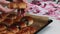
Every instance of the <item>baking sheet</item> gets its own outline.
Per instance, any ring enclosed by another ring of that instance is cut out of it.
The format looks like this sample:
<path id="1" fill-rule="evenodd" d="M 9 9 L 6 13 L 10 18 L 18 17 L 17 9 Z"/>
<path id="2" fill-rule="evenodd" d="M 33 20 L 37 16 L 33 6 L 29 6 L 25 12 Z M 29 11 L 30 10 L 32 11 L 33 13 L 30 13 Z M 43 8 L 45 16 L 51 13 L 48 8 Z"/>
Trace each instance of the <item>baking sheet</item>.
<path id="1" fill-rule="evenodd" d="M 29 16 L 33 18 L 34 22 L 31 26 L 36 27 L 36 32 L 33 34 L 36 34 L 49 24 L 53 21 L 47 17 L 43 16 L 39 16 L 31 15 L 27 14 L 27 16 Z"/>

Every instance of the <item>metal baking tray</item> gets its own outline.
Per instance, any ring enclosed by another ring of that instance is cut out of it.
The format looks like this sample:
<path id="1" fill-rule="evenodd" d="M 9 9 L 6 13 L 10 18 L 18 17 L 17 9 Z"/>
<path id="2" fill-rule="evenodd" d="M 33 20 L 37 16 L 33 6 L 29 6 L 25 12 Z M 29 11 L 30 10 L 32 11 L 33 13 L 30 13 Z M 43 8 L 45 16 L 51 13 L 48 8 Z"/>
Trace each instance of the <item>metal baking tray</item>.
<path id="1" fill-rule="evenodd" d="M 29 16 L 33 18 L 34 22 L 31 26 L 34 27 L 36 27 L 36 32 L 33 34 L 36 34 L 48 25 L 53 21 L 54 20 L 52 20 L 47 17 L 43 16 L 39 16 L 31 15 L 27 14 L 27 16 Z"/>

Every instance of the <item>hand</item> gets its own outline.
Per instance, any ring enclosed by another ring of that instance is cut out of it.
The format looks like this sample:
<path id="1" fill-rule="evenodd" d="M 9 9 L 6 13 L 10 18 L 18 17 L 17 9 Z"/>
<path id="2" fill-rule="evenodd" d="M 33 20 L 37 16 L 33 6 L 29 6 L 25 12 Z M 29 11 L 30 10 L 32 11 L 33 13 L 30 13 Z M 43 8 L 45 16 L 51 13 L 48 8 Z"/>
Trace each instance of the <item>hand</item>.
<path id="1" fill-rule="evenodd" d="M 27 0 L 22 0 L 23 2 L 28 3 L 28 1 Z M 13 2 L 18 2 L 19 0 L 13 0 Z M 20 0 L 21 1 L 21 0 Z"/>
<path id="2" fill-rule="evenodd" d="M 3 3 L 5 5 L 11 3 L 8 1 L 4 0 L 0 0 L 0 11 L 2 11 L 6 13 L 11 12 L 15 9 L 4 8 L 2 5 Z"/>

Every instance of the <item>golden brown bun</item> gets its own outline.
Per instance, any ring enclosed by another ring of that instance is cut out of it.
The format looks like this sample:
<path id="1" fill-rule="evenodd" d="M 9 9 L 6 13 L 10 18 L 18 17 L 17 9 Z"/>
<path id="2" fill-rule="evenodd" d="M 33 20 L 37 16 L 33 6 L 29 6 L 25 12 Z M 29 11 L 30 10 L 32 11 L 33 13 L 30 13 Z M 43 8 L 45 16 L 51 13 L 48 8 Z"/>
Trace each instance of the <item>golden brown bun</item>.
<path id="1" fill-rule="evenodd" d="M 21 16 L 17 16 L 15 20 L 13 21 L 15 22 L 19 22 L 21 18 Z"/>
<path id="2" fill-rule="evenodd" d="M 1 16 L 4 18 L 8 16 L 10 14 L 6 13 L 2 13 Z"/>
<path id="3" fill-rule="evenodd" d="M 37 30 L 33 27 L 24 27 L 26 28 L 22 28 L 17 34 L 33 34 L 37 31 L 34 30 Z M 31 31 L 31 29 L 32 29 L 32 30 Z"/>
<path id="4" fill-rule="evenodd" d="M 5 13 L 1 13 L 3 14 L 0 14 L 0 22 L 4 21 L 7 17 L 9 14 Z"/>
<path id="5" fill-rule="evenodd" d="M 6 30 L 1 31 L 0 33 L 4 34 L 8 31 Z"/>
<path id="6" fill-rule="evenodd" d="M 27 25 L 23 22 L 19 22 L 21 23 L 18 23 L 21 29 L 22 28 L 27 27 Z"/>
<path id="7" fill-rule="evenodd" d="M 26 33 L 30 34 L 28 33 L 32 34 L 36 32 L 36 29 L 33 27 L 26 27 L 26 28 L 28 32 Z"/>
<path id="8" fill-rule="evenodd" d="M 27 34 L 28 31 L 27 28 L 23 28 L 16 34 Z"/>
<path id="9" fill-rule="evenodd" d="M 32 25 L 33 23 L 33 18 L 31 17 L 27 17 L 27 18 L 29 22 L 28 26 Z"/>
<path id="10" fill-rule="evenodd" d="M 11 14 L 7 16 L 8 18 L 12 19 L 16 19 L 17 15 L 16 17 L 16 14 Z"/>
<path id="11" fill-rule="evenodd" d="M 27 4 L 24 2 L 12 2 L 8 4 L 8 8 L 15 9 L 19 9 L 23 8 L 23 9 L 27 8 Z"/>
<path id="12" fill-rule="evenodd" d="M 34 34 L 36 32 L 36 28 L 34 27 L 30 27 L 30 30 L 31 34 Z"/>
<path id="13" fill-rule="evenodd" d="M 0 24 L 3 20 L 4 22 L 4 17 L 3 19 L 0 15 Z"/>
<path id="14" fill-rule="evenodd" d="M 16 33 L 10 32 L 12 31 L 8 31 L 5 33 L 3 34 L 14 34 Z"/>
<path id="15" fill-rule="evenodd" d="M 27 4 L 23 2 L 19 3 L 18 2 L 18 7 L 19 9 L 22 8 L 24 9 L 27 8 Z"/>
<path id="16" fill-rule="evenodd" d="M 26 23 L 27 26 L 29 26 L 33 24 L 33 18 L 29 16 L 24 16 L 26 17 L 23 17 L 21 21 L 25 23 Z"/>
<path id="17" fill-rule="evenodd" d="M 0 24 L 3 20 L 4 21 L 5 18 L 1 15 L 0 16 Z"/>
<path id="18" fill-rule="evenodd" d="M 6 19 L 2 22 L 9 26 L 14 23 L 12 19 Z"/>
<path id="19" fill-rule="evenodd" d="M 9 2 L 8 8 L 15 9 L 17 8 L 17 3 L 13 2 L 11 2 L 10 4 Z"/>
<path id="20" fill-rule="evenodd" d="M 7 29 L 10 29 L 8 30 L 14 33 L 17 33 L 19 30 L 19 28 L 15 26 L 11 26 Z"/>
<path id="21" fill-rule="evenodd" d="M 0 24 L 0 31 L 2 31 L 6 29 L 6 26 L 4 24 Z"/>

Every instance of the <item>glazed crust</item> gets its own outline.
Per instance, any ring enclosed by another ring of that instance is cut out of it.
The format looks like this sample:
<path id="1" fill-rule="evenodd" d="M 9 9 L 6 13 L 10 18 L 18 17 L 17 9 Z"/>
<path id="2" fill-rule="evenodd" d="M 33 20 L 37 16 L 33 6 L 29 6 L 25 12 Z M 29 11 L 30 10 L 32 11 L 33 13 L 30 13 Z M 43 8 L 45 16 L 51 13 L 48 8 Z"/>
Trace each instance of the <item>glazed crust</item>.
<path id="1" fill-rule="evenodd" d="M 14 33 L 17 33 L 19 30 L 19 28 L 15 26 L 11 26 L 7 29 L 10 31 Z"/>
<path id="2" fill-rule="evenodd" d="M 28 26 L 23 22 L 19 22 L 18 24 L 20 28 L 23 28 Z"/>
<path id="3" fill-rule="evenodd" d="M 9 14 L 7 13 L 3 13 L 1 14 L 0 15 L 0 23 L 4 21 L 7 17 Z"/>
<path id="4" fill-rule="evenodd" d="M 27 8 L 27 4 L 23 2 L 15 3 L 17 2 L 12 2 L 8 4 L 8 8 L 15 9 L 22 9 L 23 7 L 23 9 Z"/>
<path id="5" fill-rule="evenodd" d="M 6 28 L 6 26 L 4 24 L 0 24 L 0 31 L 4 31 Z"/>
<path id="6" fill-rule="evenodd" d="M 17 34 L 34 34 L 36 30 L 34 27 L 24 27 L 26 28 L 22 28 Z M 31 29 L 32 29 L 32 30 L 31 31 Z"/>
<path id="7" fill-rule="evenodd" d="M 26 16 L 22 18 L 21 21 L 23 22 L 28 26 L 32 25 L 34 21 L 32 17 L 28 16 Z"/>
<path id="8" fill-rule="evenodd" d="M 14 23 L 12 19 L 6 19 L 2 22 L 4 23 L 8 26 L 9 26 Z"/>

